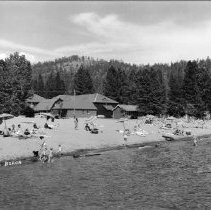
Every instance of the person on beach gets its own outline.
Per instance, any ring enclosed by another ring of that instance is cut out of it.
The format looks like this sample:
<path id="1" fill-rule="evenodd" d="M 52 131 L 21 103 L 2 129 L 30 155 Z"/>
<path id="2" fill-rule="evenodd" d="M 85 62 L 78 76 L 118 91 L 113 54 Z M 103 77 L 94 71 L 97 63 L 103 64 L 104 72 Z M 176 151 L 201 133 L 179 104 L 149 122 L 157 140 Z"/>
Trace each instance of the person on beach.
<path id="1" fill-rule="evenodd" d="M 47 121 L 44 125 L 44 128 L 49 129 L 53 129 L 48 125 Z"/>
<path id="2" fill-rule="evenodd" d="M 126 129 L 123 134 L 124 144 L 125 148 L 127 145 L 127 139 L 128 137 Z"/>
<path id="3" fill-rule="evenodd" d="M 10 137 L 11 135 L 11 129 L 9 128 L 7 128 L 4 130 L 3 137 Z"/>
<path id="4" fill-rule="evenodd" d="M 58 148 L 58 154 L 61 155 L 62 155 L 62 147 L 59 143 Z"/>
<path id="5" fill-rule="evenodd" d="M 18 124 L 17 134 L 19 135 L 23 135 L 23 132 L 20 124 Z"/>
<path id="6" fill-rule="evenodd" d="M 43 153 L 41 157 L 41 162 L 43 163 L 47 161 L 48 159 L 48 157 L 46 153 L 47 153 L 47 148 L 46 146 L 43 150 Z"/>
<path id="7" fill-rule="evenodd" d="M 47 145 L 45 140 L 44 140 L 40 147 L 40 155 L 41 153 L 40 158 L 41 162 L 43 162 L 43 164 L 46 160 Z M 41 136 L 40 139 L 42 139 Z"/>
<path id="8" fill-rule="evenodd" d="M 12 132 L 15 133 L 15 126 L 16 125 L 12 124 Z"/>
<path id="9" fill-rule="evenodd" d="M 28 136 L 29 135 L 30 135 L 29 129 L 27 127 L 25 131 L 24 130 L 24 135 Z"/>
<path id="10" fill-rule="evenodd" d="M 39 129 L 36 123 L 33 124 L 33 129 Z"/>
<path id="11" fill-rule="evenodd" d="M 48 157 L 48 161 L 49 163 L 52 162 L 53 154 L 53 148 L 50 148 L 49 154 Z"/>
<path id="12" fill-rule="evenodd" d="M 74 116 L 74 117 L 75 130 L 79 129 L 78 128 L 78 118 Z"/>

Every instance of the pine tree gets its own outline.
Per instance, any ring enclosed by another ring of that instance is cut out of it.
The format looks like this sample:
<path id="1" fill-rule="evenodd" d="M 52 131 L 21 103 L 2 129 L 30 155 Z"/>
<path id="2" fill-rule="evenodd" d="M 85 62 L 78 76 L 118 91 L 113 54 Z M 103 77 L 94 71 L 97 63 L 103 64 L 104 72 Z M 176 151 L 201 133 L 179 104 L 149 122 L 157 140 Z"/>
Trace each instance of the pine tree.
<path id="1" fill-rule="evenodd" d="M 24 55 L 20 56 L 18 53 L 14 53 L 9 56 L 10 57 L 5 59 L 6 66 L 5 77 L 5 94 L 7 95 L 5 98 L 4 106 L 4 110 L 13 114 L 20 114 L 21 110 L 25 109 L 25 101 L 32 93 L 32 71 L 30 62 L 26 60 Z"/>
<path id="2" fill-rule="evenodd" d="M 185 108 L 186 114 L 194 116 L 199 117 L 202 115 L 203 109 L 198 109 L 202 106 L 203 108 L 204 106 L 200 90 L 200 86 L 198 82 L 199 76 L 199 69 L 197 64 L 194 60 L 193 62 L 189 61 L 187 64 L 185 71 L 185 76 L 183 82 L 182 90 L 182 94 L 184 102 L 183 103 Z"/>
<path id="3" fill-rule="evenodd" d="M 89 73 L 88 69 L 84 68 L 83 68 L 82 64 L 75 75 L 74 82 L 74 88 L 76 92 L 76 95 L 86 94 L 90 94 L 93 93 L 93 85 L 92 80 Z"/>
<path id="4" fill-rule="evenodd" d="M 132 69 L 128 77 L 128 82 L 127 91 L 126 95 L 127 93 L 128 104 L 132 104 L 136 105 L 137 103 L 137 94 L 136 96 L 137 90 L 136 84 L 137 76 L 136 78 L 137 74 L 136 76 L 137 72 L 134 70 L 136 69 Z"/>
<path id="5" fill-rule="evenodd" d="M 48 98 L 52 98 L 56 96 L 55 89 L 55 85 L 53 72 L 51 72 L 51 73 L 47 79 L 45 87 L 45 97 Z"/>
<path id="6" fill-rule="evenodd" d="M 60 95 L 64 94 L 65 92 L 65 85 L 63 80 L 61 79 L 59 71 L 58 71 L 55 78 L 55 92 L 56 90 L 55 94 Z"/>
<path id="7" fill-rule="evenodd" d="M 182 83 L 179 78 L 178 75 L 176 77 L 176 73 L 172 71 L 170 74 L 169 83 L 170 90 L 169 91 L 168 111 L 168 114 L 171 116 L 179 117 L 184 115 L 184 108 L 182 104 L 181 87 L 181 83 Z"/>
<path id="8" fill-rule="evenodd" d="M 148 114 L 158 115 L 161 114 L 165 114 L 165 109 L 166 103 L 165 98 L 166 100 L 165 93 L 165 87 L 162 80 L 162 75 L 160 71 L 156 71 L 152 68 L 150 69 L 146 69 L 143 71 L 139 71 L 137 75 L 137 94 L 136 92 L 137 98 L 137 102 L 139 106 L 140 112 L 145 115 Z"/>
<path id="9" fill-rule="evenodd" d="M 36 92 L 37 90 L 38 95 L 43 96 L 45 96 L 45 88 L 42 76 L 43 75 L 39 74 L 37 82 L 37 87 Z"/>
<path id="10" fill-rule="evenodd" d="M 128 94 L 131 94 L 128 92 L 128 88 L 130 84 L 129 83 L 128 76 L 125 71 L 119 68 L 117 69 L 118 75 L 118 82 L 119 86 L 117 98 L 117 101 L 122 104 L 128 104 Z"/>
<path id="11" fill-rule="evenodd" d="M 121 86 L 119 78 L 119 71 L 118 71 L 112 66 L 108 69 L 104 85 L 104 95 L 110 98 L 119 102 L 120 104 L 121 102 L 119 100 L 119 90 Z"/>

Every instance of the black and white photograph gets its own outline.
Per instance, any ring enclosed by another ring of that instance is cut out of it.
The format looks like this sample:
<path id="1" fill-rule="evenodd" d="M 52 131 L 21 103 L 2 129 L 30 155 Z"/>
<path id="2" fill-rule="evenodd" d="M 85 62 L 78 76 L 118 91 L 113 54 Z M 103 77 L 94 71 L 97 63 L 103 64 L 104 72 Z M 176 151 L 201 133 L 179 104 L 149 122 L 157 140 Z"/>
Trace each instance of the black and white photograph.
<path id="1" fill-rule="evenodd" d="M 200 210 L 211 209 L 211 2 L 207 1 L 61 1 L 6 1 L 0 0 L 0 210 L 44 210 L 113 209 L 130 210 L 134 209 L 159 210 L 169 209 L 182 210 L 196 209 Z"/>

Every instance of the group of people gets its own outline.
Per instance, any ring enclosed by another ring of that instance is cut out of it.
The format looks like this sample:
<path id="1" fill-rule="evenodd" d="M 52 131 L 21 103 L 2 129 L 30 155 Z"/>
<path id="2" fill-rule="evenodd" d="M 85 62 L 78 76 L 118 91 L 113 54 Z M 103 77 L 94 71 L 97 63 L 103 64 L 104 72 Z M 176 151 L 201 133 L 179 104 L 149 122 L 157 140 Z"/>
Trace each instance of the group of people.
<path id="1" fill-rule="evenodd" d="M 3 131 L 0 131 L 0 134 L 4 136 L 2 137 L 7 137 L 19 135 L 17 136 L 28 136 L 32 134 L 35 134 L 39 128 L 35 122 L 33 125 L 33 129 L 31 130 L 30 131 L 27 127 L 24 131 L 22 128 L 21 124 L 18 124 L 16 129 L 15 123 L 14 125 L 13 123 L 11 128 L 9 127 L 5 127 Z"/>
<path id="2" fill-rule="evenodd" d="M 42 163 L 46 162 L 50 162 L 48 163 L 52 162 L 53 156 L 54 154 L 53 149 L 52 147 L 48 149 L 46 141 L 44 140 L 40 147 L 40 151 L 33 151 L 34 155 L 34 157 L 39 157 L 39 158 Z M 61 155 L 62 155 L 62 147 L 60 143 L 58 146 L 58 154 Z"/>

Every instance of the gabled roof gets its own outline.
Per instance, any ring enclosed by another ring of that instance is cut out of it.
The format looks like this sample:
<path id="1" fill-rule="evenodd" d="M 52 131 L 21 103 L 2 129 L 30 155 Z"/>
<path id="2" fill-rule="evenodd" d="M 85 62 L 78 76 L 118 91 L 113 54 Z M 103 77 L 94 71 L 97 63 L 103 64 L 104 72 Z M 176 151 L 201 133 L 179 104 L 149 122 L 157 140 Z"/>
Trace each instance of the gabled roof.
<path id="1" fill-rule="evenodd" d="M 73 98 L 71 99 L 62 101 L 60 104 L 55 104 L 55 106 L 51 109 L 74 109 L 79 110 L 77 109 L 93 110 L 97 110 L 96 106 L 91 102 L 93 101 L 90 101 L 82 97 L 78 97 L 76 96 L 74 100 Z"/>
<path id="2" fill-rule="evenodd" d="M 113 110 L 114 110 L 118 107 L 124 110 L 125 111 L 138 111 L 138 106 L 136 105 L 129 105 L 119 104 L 121 105 L 117 105 Z"/>
<path id="3" fill-rule="evenodd" d="M 64 100 L 68 100 L 72 98 L 74 96 L 70 95 L 58 95 L 58 96 L 51 98 L 54 99 L 62 99 L 64 102 Z"/>
<path id="4" fill-rule="evenodd" d="M 86 96 L 93 97 L 93 103 L 109 103 L 118 104 L 118 102 L 103 95 L 97 93 L 95 94 L 90 94 Z"/>
<path id="5" fill-rule="evenodd" d="M 47 100 L 45 98 L 40 96 L 36 94 L 33 94 L 32 96 L 26 99 L 26 102 L 29 102 L 34 103 L 32 102 L 36 103 L 37 102 L 38 103 L 42 101 L 43 100 Z"/>
<path id="6" fill-rule="evenodd" d="M 53 98 L 51 99 L 46 99 L 37 104 L 34 108 L 35 111 L 50 111 L 55 103 L 59 100 L 62 100 L 60 99 Z"/>
<path id="7" fill-rule="evenodd" d="M 56 105 L 52 108 L 55 109 L 82 109 L 93 110 L 97 110 L 96 106 L 93 104 L 98 103 L 111 104 L 117 104 L 119 103 L 107 97 L 97 93 L 93 94 L 88 94 L 72 96 L 68 95 L 60 95 L 54 98 L 60 98 L 63 100 L 62 104 L 54 104 Z M 113 107 L 112 108 L 113 110 Z"/>

